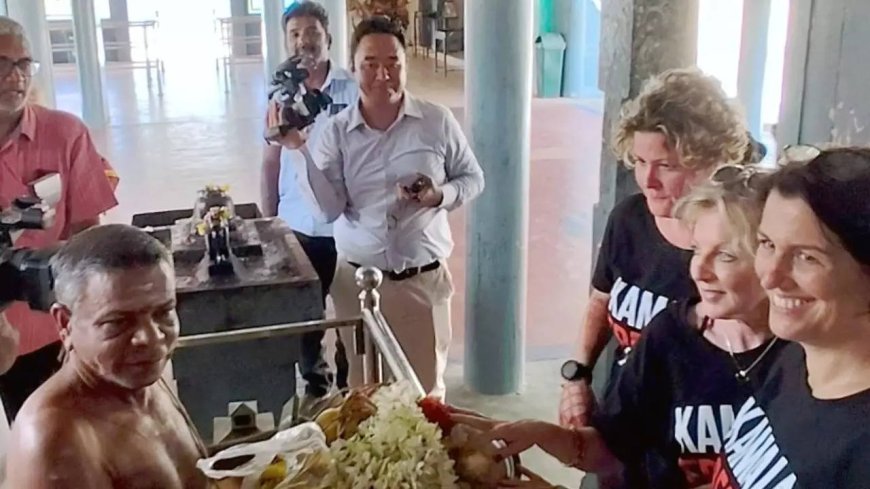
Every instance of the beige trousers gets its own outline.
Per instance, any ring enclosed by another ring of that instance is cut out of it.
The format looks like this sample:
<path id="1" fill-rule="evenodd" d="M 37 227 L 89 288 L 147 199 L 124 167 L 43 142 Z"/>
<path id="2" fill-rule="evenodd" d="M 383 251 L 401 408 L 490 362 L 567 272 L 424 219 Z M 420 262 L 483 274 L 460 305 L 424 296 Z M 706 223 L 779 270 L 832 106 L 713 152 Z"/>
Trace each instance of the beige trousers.
<path id="1" fill-rule="evenodd" d="M 451 275 L 444 261 L 439 268 L 402 281 L 395 282 L 386 277 L 379 290 L 381 311 L 394 333 L 426 391 L 443 399 L 446 391 L 444 380 L 448 351 L 452 335 L 450 315 L 450 302 L 454 291 Z M 339 255 L 335 276 L 330 293 L 334 301 L 336 316 L 340 318 L 354 317 L 360 314 L 359 288 L 355 281 L 355 268 Z M 351 387 L 358 386 L 363 382 L 363 358 L 355 353 L 352 328 L 342 328 L 340 334 L 346 347 L 349 364 L 349 383 Z"/>

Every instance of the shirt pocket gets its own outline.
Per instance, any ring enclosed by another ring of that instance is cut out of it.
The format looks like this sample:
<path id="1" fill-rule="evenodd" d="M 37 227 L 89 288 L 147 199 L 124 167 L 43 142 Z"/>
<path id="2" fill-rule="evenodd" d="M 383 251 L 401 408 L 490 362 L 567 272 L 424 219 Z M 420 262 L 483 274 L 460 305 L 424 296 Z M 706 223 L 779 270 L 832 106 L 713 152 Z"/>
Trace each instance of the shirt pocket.
<path id="1" fill-rule="evenodd" d="M 8 207 L 15 198 L 35 195 L 29 185 L 41 177 L 52 174 L 62 174 L 62 167 L 63 155 L 61 151 L 52 149 L 32 148 L 25 147 L 18 150 L 3 166 L 2 178 L 0 206 Z M 65 191 L 66 183 L 65 178 L 61 179 L 61 192 Z"/>

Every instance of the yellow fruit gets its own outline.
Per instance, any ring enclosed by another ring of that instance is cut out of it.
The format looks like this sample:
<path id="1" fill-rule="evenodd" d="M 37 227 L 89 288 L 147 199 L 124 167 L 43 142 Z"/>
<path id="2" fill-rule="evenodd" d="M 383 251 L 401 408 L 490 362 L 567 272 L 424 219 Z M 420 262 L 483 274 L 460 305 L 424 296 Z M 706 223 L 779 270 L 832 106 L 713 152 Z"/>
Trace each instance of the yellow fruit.
<path id="1" fill-rule="evenodd" d="M 329 408 L 320 413 L 314 421 L 323 429 L 334 422 L 338 421 L 341 413 L 339 408 Z"/>
<path id="2" fill-rule="evenodd" d="M 341 424 L 341 415 L 340 408 L 330 408 L 324 410 L 315 420 L 315 421 L 324 433 L 327 444 L 330 444 L 338 438 Z"/>
<path id="3" fill-rule="evenodd" d="M 335 420 L 330 424 L 322 428 L 326 439 L 327 444 L 329 445 L 333 442 L 338 439 L 340 431 L 341 425 L 339 420 Z"/>
<path id="4" fill-rule="evenodd" d="M 260 488 L 269 487 L 266 483 L 270 482 L 281 481 L 287 477 L 287 469 L 286 462 L 281 458 L 276 458 L 276 460 L 265 469 L 260 476 Z M 274 488 L 274 484 L 270 486 Z"/>

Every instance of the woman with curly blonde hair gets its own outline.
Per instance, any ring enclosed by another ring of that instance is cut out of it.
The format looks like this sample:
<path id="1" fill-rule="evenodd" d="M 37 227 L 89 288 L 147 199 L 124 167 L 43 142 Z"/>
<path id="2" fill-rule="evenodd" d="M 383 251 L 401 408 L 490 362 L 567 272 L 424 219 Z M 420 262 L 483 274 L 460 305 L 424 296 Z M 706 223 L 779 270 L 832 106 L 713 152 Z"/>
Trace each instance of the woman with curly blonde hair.
<path id="1" fill-rule="evenodd" d="M 566 381 L 560 405 L 560 424 L 577 429 L 588 424 L 594 402 L 590 385 L 592 369 L 613 332 L 620 346 L 612 369 L 611 384 L 645 326 L 672 301 L 695 296 L 697 291 L 689 275 L 691 232 L 672 215 L 676 202 L 709 177 L 717 167 L 724 165 L 744 165 L 754 155 L 741 110 L 729 100 L 716 79 L 694 68 L 669 70 L 647 81 L 638 96 L 625 104 L 613 135 L 613 149 L 627 167 L 632 169 L 641 192 L 618 203 L 609 217 L 592 280 L 592 289 L 581 331 L 577 357 L 565 363 L 562 374 Z"/>

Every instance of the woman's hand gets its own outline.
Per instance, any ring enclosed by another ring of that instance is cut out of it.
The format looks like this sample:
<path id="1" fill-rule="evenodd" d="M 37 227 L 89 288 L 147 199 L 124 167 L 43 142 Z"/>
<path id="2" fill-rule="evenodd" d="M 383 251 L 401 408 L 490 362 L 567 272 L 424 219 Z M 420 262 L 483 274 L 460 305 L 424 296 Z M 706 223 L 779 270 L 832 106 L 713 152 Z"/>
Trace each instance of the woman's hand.
<path id="1" fill-rule="evenodd" d="M 480 431 L 475 443 L 485 444 L 497 440 L 504 442 L 507 446 L 496 451 L 494 455 L 504 458 L 519 454 L 546 438 L 548 423 L 532 420 L 526 420 L 514 422 L 504 422 L 485 417 L 475 413 L 451 408 L 451 418 L 455 423 L 467 425 Z"/>
<path id="2" fill-rule="evenodd" d="M 503 442 L 506 446 L 495 451 L 495 455 L 504 458 L 519 454 L 536 445 L 564 463 L 569 464 L 577 462 L 579 454 L 579 434 L 575 432 L 550 423 L 536 420 L 523 420 L 515 422 L 506 422 L 495 420 L 477 414 L 451 408 L 451 418 L 455 423 L 468 425 L 483 432 L 476 438 L 475 443 L 490 443 L 496 440 Z"/>
<path id="3" fill-rule="evenodd" d="M 521 421 L 497 424 L 490 430 L 483 433 L 480 438 L 490 441 L 500 440 L 507 446 L 496 450 L 496 455 L 502 457 L 508 457 L 519 454 L 536 445 L 547 451 L 546 446 L 551 444 L 554 429 L 561 430 L 556 426 L 542 421 L 532 420 L 521 420 Z"/>

